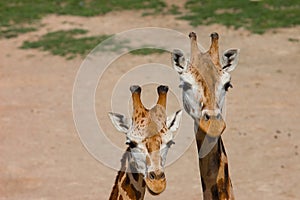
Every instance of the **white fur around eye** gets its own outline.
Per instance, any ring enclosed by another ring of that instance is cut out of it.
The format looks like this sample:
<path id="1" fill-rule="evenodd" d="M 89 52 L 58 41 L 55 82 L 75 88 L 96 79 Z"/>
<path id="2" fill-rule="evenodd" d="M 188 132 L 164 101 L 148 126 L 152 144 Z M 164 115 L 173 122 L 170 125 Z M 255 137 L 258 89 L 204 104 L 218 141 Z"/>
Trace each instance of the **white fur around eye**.
<path id="1" fill-rule="evenodd" d="M 226 72 L 223 72 L 222 76 L 221 77 L 221 81 L 222 85 L 224 85 L 229 82 L 230 82 L 231 78 L 230 74 Z"/>
<path id="2" fill-rule="evenodd" d="M 192 85 L 196 85 L 196 82 L 192 74 L 188 73 L 183 73 L 180 77 L 181 81 L 184 82 L 188 83 Z"/>
<path id="3" fill-rule="evenodd" d="M 198 88 L 193 86 L 191 89 L 185 90 L 183 92 L 183 106 L 187 113 L 195 119 L 199 119 L 201 115 L 201 111 L 202 103 L 201 105 L 202 99 L 201 94 Z"/>
<path id="4" fill-rule="evenodd" d="M 162 159 L 162 163 L 161 163 L 163 167 L 165 165 L 167 154 L 170 147 L 166 144 L 162 144 L 160 150 L 161 157 Z"/>
<path id="5" fill-rule="evenodd" d="M 226 93 L 225 88 L 225 84 L 230 82 L 231 78 L 230 74 L 226 72 L 223 72 L 222 77 L 221 75 L 221 80 L 218 87 L 217 87 L 216 91 L 216 95 L 218 99 L 218 105 L 222 113 L 224 103 L 225 101 L 225 97 Z"/>
<path id="6" fill-rule="evenodd" d="M 163 144 L 165 144 L 172 140 L 173 138 L 173 133 L 169 130 L 162 135 L 162 140 Z"/>

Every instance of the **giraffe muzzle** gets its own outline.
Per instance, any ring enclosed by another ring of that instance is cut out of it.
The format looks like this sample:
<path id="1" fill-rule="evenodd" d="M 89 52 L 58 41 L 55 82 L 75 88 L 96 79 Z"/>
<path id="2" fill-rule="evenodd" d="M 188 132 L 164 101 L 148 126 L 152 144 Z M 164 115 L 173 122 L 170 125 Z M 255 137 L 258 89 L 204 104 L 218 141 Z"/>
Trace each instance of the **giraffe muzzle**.
<path id="1" fill-rule="evenodd" d="M 161 193 L 165 190 L 166 186 L 166 180 L 164 172 L 153 172 L 153 171 L 148 173 L 145 179 L 146 184 L 149 191 L 152 195 L 157 195 Z"/>
<path id="2" fill-rule="evenodd" d="M 203 132 L 205 132 L 208 136 L 213 137 L 219 137 L 224 131 L 226 127 L 225 121 L 223 119 L 221 115 L 222 114 L 215 115 L 217 116 L 205 114 L 201 117 L 199 124 L 199 125 Z"/>

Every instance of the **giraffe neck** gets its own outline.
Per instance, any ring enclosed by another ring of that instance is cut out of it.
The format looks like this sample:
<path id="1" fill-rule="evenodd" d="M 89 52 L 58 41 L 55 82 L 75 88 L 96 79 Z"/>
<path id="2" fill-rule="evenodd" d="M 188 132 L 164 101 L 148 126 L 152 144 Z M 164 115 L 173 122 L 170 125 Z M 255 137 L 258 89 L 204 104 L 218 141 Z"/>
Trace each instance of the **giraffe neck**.
<path id="1" fill-rule="evenodd" d="M 134 167 L 133 163 L 129 162 L 129 158 L 130 150 L 129 147 L 124 154 L 121 160 L 121 169 L 119 170 L 117 175 L 115 181 L 109 200 L 143 200 L 144 198 L 146 188 L 146 184 L 144 180 L 143 175 L 140 173 L 132 173 L 129 171 L 137 171 Z"/>
<path id="2" fill-rule="evenodd" d="M 199 164 L 201 180 L 203 192 L 203 199 L 206 200 L 223 200 L 227 199 L 234 200 L 233 190 L 230 177 L 229 176 L 228 161 L 223 142 L 221 137 L 219 137 L 208 154 L 203 157 L 199 157 Z M 199 153 L 205 139 L 206 134 L 200 130 L 199 126 L 197 129 L 196 136 L 198 152 Z"/>

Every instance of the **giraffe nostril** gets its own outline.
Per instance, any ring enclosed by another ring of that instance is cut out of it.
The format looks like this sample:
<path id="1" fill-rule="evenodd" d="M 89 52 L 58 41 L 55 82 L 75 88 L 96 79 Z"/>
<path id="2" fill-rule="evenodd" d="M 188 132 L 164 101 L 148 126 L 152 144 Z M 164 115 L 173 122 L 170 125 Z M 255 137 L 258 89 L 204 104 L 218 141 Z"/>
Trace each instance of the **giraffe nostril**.
<path id="1" fill-rule="evenodd" d="M 205 121 L 208 121 L 210 118 L 210 116 L 206 113 L 204 113 L 203 117 Z"/>
<path id="2" fill-rule="evenodd" d="M 158 176 L 158 178 L 162 179 L 166 177 L 165 176 L 164 172 L 161 172 Z"/>
<path id="3" fill-rule="evenodd" d="M 149 179 L 154 180 L 156 176 L 154 172 L 153 171 L 148 174 Z"/>
<path id="4" fill-rule="evenodd" d="M 219 114 L 221 113 L 217 114 L 216 118 L 219 120 L 223 119 L 222 118 L 221 114 Z"/>

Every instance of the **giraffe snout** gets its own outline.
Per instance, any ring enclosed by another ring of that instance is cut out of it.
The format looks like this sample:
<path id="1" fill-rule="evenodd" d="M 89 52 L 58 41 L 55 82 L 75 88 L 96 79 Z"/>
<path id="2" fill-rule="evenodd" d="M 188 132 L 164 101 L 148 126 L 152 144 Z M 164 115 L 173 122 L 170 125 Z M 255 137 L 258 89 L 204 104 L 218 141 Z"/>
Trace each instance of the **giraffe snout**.
<path id="1" fill-rule="evenodd" d="M 147 183 L 147 188 L 148 188 L 150 193 L 153 195 L 157 195 L 161 193 L 165 190 L 166 186 L 166 180 L 164 172 L 160 171 L 152 171 L 148 173 L 147 172 L 147 177 L 145 179 L 146 185 Z"/>
<path id="2" fill-rule="evenodd" d="M 217 137 L 221 135 L 225 129 L 226 127 L 225 121 L 223 119 L 221 114 L 220 113 L 214 114 L 209 114 L 208 112 L 204 112 L 201 118 L 200 117 L 200 121 L 199 125 L 203 132 L 204 131 L 208 136 L 213 137 Z"/>

